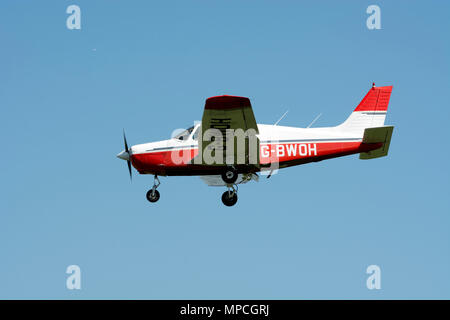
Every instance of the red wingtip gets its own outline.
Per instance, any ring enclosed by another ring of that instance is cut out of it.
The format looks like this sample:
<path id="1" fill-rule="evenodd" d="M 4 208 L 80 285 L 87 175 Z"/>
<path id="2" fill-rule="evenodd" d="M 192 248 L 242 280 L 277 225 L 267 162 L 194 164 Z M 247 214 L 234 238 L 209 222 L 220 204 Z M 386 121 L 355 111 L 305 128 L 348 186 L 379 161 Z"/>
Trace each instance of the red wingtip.
<path id="1" fill-rule="evenodd" d="M 205 108 L 206 109 L 224 109 L 222 110 L 249 107 L 251 106 L 249 98 L 245 97 L 225 95 L 221 95 L 223 96 L 217 96 L 211 97 L 206 99 Z"/>

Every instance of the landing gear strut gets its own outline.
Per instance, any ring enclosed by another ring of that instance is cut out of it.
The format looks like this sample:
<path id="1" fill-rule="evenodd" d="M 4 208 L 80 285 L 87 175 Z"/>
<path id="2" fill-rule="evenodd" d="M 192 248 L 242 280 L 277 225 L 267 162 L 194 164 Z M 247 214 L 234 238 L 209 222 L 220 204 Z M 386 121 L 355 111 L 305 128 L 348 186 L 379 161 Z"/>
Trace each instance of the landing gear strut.
<path id="1" fill-rule="evenodd" d="M 147 192 L 146 197 L 148 201 L 153 203 L 158 201 L 160 197 L 160 193 L 156 190 L 157 188 L 160 184 L 160 182 L 156 174 L 154 177 L 154 184 L 152 188 Z"/>
<path id="2" fill-rule="evenodd" d="M 229 207 L 230 207 L 236 204 L 238 199 L 237 192 L 237 185 L 228 185 L 228 191 L 224 192 L 222 195 L 222 200 L 223 204 Z"/>

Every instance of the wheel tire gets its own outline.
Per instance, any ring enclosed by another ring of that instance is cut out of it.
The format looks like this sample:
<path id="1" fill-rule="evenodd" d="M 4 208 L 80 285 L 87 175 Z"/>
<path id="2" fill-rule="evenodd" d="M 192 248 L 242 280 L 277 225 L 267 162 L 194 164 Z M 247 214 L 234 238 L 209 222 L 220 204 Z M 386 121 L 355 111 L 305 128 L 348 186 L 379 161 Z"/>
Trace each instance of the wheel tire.
<path id="1" fill-rule="evenodd" d="M 238 174 L 236 170 L 232 167 L 227 167 L 227 169 L 221 175 L 224 182 L 228 184 L 234 184 L 236 181 L 238 177 Z"/>
<path id="2" fill-rule="evenodd" d="M 153 203 L 158 201 L 160 197 L 160 194 L 157 189 L 156 191 L 155 189 L 154 194 L 152 189 L 151 189 L 147 192 L 146 197 L 148 201 Z"/>
<path id="3" fill-rule="evenodd" d="M 236 192 L 234 192 L 230 198 L 229 193 L 228 191 L 227 191 L 222 194 L 222 200 L 223 204 L 229 207 L 230 207 L 236 204 L 237 203 L 238 197 Z"/>

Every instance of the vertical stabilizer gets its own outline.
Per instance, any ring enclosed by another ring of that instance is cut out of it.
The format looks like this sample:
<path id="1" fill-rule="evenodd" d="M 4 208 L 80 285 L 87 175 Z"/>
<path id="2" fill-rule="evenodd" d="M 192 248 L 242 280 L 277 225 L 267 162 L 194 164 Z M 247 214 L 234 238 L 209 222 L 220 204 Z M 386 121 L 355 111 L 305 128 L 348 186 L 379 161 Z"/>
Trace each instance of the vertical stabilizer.
<path id="1" fill-rule="evenodd" d="M 389 102 L 393 86 L 376 87 L 373 85 L 372 87 L 349 117 L 345 122 L 338 126 L 340 129 L 352 131 L 360 131 L 366 128 L 377 127 L 383 126 L 385 121 Z"/>

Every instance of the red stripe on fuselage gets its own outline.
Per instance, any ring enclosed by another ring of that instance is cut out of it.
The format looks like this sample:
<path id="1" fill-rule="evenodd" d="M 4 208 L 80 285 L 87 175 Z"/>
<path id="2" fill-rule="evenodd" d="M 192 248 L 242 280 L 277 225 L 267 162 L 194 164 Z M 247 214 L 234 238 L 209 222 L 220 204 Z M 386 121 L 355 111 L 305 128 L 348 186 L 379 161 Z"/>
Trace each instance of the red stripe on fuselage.
<path id="1" fill-rule="evenodd" d="M 360 142 L 320 142 L 316 143 L 282 143 L 260 144 L 260 164 L 263 166 L 268 166 L 274 163 L 279 163 L 280 167 L 284 167 L 326 159 L 373 150 L 383 146 L 379 143 L 375 144 L 364 144 Z M 215 174 L 221 170 L 220 166 L 197 165 L 189 163 L 198 153 L 198 148 L 189 148 L 177 150 L 167 150 L 131 155 L 131 161 L 136 170 L 143 174 L 178 175 Z"/>

